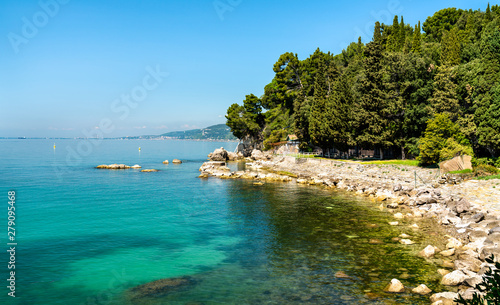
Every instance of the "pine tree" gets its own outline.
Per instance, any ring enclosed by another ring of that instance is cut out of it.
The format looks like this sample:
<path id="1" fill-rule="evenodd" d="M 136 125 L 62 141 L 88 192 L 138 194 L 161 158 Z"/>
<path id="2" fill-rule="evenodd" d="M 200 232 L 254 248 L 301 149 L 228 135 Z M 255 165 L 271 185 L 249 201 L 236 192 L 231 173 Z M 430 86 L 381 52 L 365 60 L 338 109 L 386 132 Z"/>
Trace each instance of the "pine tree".
<path id="1" fill-rule="evenodd" d="M 412 48 L 412 52 L 419 54 L 421 53 L 421 39 L 420 26 L 420 22 L 419 20 L 418 25 L 415 25 L 415 30 L 413 35 Z"/>

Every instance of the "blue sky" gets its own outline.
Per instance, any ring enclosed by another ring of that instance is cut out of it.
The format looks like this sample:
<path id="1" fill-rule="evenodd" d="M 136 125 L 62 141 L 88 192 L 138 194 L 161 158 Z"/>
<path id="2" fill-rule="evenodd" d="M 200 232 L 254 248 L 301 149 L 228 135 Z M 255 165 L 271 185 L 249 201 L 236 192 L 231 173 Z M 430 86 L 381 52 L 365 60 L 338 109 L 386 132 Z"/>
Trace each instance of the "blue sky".
<path id="1" fill-rule="evenodd" d="M 375 20 L 391 24 L 394 14 L 403 15 L 406 23 L 415 24 L 442 8 L 485 9 L 488 1 L 427 1 L 405 0 L 369 1 L 263 1 L 257 0 L 147 1 L 44 0 L 40 1 L 0 0 L 0 137 L 79 137 L 96 134 L 100 129 L 105 137 L 164 133 L 170 131 L 197 128 L 225 122 L 225 110 L 233 103 L 241 103 L 247 94 L 262 95 L 264 86 L 275 76 L 272 67 L 282 53 L 289 52 L 297 53 L 300 59 L 307 58 L 317 48 L 337 54 L 360 35 L 365 43 L 371 38 Z"/>

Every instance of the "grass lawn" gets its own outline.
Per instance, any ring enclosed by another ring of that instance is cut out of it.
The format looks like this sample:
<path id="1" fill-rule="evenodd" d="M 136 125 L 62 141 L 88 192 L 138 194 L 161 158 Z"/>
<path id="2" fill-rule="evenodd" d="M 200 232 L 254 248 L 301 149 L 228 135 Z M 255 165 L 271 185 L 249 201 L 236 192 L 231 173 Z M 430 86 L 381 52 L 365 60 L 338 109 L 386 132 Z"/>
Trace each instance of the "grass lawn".
<path id="1" fill-rule="evenodd" d="M 361 164 L 365 164 L 388 165 L 399 165 L 418 166 L 418 161 L 416 160 L 396 160 L 398 159 L 390 160 L 373 160 L 367 161 L 359 160 L 339 159 L 335 159 L 320 157 L 310 154 L 290 154 L 290 156 L 292 156 L 296 158 L 310 158 L 328 160 L 344 162 L 349 162 Z"/>

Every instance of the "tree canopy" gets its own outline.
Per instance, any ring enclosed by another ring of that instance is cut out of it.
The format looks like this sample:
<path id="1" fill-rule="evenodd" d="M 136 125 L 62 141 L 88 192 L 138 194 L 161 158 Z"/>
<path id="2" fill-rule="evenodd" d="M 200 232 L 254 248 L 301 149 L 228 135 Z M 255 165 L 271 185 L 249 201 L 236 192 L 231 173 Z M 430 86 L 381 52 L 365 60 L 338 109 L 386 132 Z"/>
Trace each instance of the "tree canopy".
<path id="1" fill-rule="evenodd" d="M 335 55 L 318 49 L 302 61 L 296 53 L 287 52 L 279 56 L 273 67 L 274 77 L 265 87 L 263 96 L 247 95 L 242 105 L 232 104 L 227 111 L 227 123 L 236 137 L 271 142 L 284 138 L 288 134 L 297 134 L 302 149 L 322 148 L 327 149 L 334 147 L 342 152 L 353 146 L 365 148 L 379 148 L 401 157 L 420 157 L 425 163 L 438 161 L 446 155 L 467 151 L 478 156 L 500 156 L 500 7 L 494 5 L 483 10 L 464 10 L 453 8 L 442 9 L 426 19 L 421 26 L 420 20 L 416 25 L 405 24 L 403 16 L 395 16 L 391 25 L 376 22 L 372 40 L 367 43 L 358 40 L 349 44 L 343 51 Z M 437 127 L 449 130 L 440 137 L 432 136 Z"/>

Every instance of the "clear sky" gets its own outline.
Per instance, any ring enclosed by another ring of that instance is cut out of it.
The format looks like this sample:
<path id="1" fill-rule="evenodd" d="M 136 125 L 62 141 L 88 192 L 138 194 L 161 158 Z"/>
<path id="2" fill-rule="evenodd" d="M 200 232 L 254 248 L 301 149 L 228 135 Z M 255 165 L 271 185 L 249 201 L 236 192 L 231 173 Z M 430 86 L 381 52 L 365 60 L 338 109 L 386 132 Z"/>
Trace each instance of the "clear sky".
<path id="1" fill-rule="evenodd" d="M 325 52 L 338 53 L 359 36 L 365 42 L 370 41 L 375 21 L 392 24 L 394 14 L 404 16 L 405 23 L 415 24 L 442 8 L 485 9 L 488 1 L 396 0 L 326 1 L 194 0 L 163 1 L 27 0 L 0 0 L 0 137 L 80 137 L 103 130 L 106 137 L 165 133 L 169 131 L 198 128 L 225 122 L 226 109 L 233 103 L 241 103 L 247 94 L 262 95 L 264 86 L 271 81 L 274 75 L 271 67 L 284 52 L 296 52 L 300 59 L 305 59 L 318 47 Z"/>

